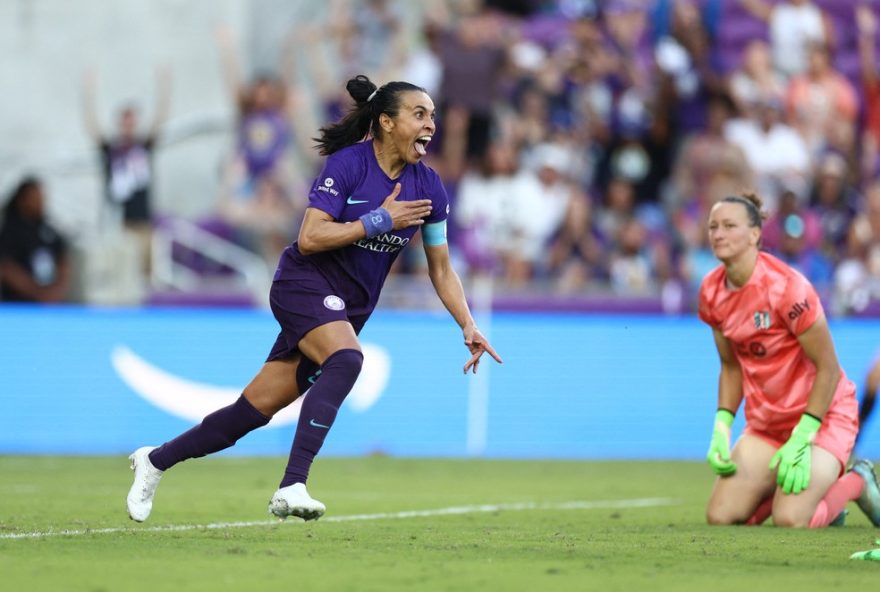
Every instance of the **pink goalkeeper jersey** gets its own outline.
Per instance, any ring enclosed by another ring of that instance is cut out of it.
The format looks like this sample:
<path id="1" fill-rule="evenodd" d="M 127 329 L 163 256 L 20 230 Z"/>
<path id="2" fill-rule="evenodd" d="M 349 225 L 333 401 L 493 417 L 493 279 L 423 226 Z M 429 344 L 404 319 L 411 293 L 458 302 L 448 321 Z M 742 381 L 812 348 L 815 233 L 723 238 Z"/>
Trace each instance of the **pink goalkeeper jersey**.
<path id="1" fill-rule="evenodd" d="M 796 339 L 824 314 L 822 305 L 813 287 L 800 273 L 769 254 L 761 252 L 752 275 L 746 284 L 737 290 L 728 287 L 723 264 L 713 270 L 702 282 L 699 300 L 699 318 L 721 332 L 732 346 L 742 371 L 746 421 L 752 429 L 767 432 L 789 430 L 795 426 L 806 407 L 817 370 Z M 842 371 L 830 408 L 851 415 L 852 405 L 840 405 L 848 398 L 854 399 L 855 387 Z"/>

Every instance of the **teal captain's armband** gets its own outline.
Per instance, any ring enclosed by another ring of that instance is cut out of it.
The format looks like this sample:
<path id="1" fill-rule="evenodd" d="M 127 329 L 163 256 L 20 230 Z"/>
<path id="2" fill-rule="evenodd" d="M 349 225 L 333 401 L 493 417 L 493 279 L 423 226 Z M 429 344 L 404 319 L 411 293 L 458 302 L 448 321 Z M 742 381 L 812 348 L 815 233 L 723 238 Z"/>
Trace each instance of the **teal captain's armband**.
<path id="1" fill-rule="evenodd" d="M 447 240 L 446 221 L 425 224 L 422 228 L 423 242 L 425 246 L 436 246 L 446 244 Z"/>

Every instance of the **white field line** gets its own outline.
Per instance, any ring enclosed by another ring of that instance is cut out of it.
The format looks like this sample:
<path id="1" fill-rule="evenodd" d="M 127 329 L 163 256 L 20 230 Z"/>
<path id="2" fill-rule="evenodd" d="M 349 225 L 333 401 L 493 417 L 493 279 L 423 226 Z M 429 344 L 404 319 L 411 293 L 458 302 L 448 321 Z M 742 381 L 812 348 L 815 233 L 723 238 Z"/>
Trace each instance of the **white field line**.
<path id="1" fill-rule="evenodd" d="M 548 503 L 525 502 L 517 503 L 460 506 L 434 509 L 381 513 L 332 516 L 321 519 L 320 523 L 400 519 L 508 511 L 551 510 L 576 510 L 641 508 L 674 505 L 677 501 L 667 498 L 643 498 L 639 499 L 594 501 L 575 501 Z M 252 527 L 279 526 L 280 520 L 262 520 L 257 521 L 212 523 L 199 525 L 195 524 L 173 525 L 138 528 L 112 528 L 50 531 L 37 531 L 25 533 L 0 533 L 0 540 L 17 539 L 37 539 L 64 536 L 77 536 L 122 533 L 161 532 L 173 532 L 199 530 L 213 530 Z M 294 524 L 301 521 L 293 519 Z"/>

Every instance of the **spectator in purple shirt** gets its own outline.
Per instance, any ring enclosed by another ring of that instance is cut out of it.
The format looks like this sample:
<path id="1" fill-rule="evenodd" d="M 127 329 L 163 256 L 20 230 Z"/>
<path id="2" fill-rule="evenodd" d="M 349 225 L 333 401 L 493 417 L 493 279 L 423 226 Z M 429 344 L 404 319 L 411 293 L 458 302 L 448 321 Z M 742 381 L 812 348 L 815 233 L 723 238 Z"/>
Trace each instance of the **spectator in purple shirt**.
<path id="1" fill-rule="evenodd" d="M 129 516 L 139 522 L 147 519 L 162 472 L 185 459 L 200 457 L 229 447 L 247 433 L 268 423 L 272 416 L 309 390 L 302 406 L 287 468 L 268 508 L 281 519 L 292 515 L 307 520 L 320 518 L 326 507 L 308 494 L 305 486 L 310 466 L 321 447 L 341 405 L 360 373 L 363 357 L 357 335 L 373 311 L 386 276 L 400 252 L 421 228 L 429 275 L 437 294 L 463 331 L 464 342 L 471 354 L 463 369 L 476 371 L 483 353 L 487 353 L 500 363 L 501 359 L 475 325 L 459 277 L 452 267 L 446 242 L 447 195 L 438 175 L 421 161 L 435 130 L 433 101 L 423 89 L 407 82 L 390 82 L 379 88 L 364 76 L 357 76 L 346 83 L 355 105 L 340 122 L 322 128 L 316 141 L 327 162 L 313 185 L 298 240 L 282 253 L 270 293 L 271 310 L 282 328 L 264 366 L 236 402 L 207 416 L 202 423 L 159 447 L 141 447 L 131 455 L 135 478 L 127 499 Z"/>

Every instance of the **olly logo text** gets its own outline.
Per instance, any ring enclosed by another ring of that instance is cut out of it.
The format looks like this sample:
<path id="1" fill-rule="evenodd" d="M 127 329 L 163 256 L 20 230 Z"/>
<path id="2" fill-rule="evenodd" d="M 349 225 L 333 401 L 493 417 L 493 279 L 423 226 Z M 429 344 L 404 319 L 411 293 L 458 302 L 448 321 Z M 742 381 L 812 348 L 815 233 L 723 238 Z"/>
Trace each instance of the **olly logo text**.
<path id="1" fill-rule="evenodd" d="M 810 310 L 810 306 L 807 299 L 801 302 L 796 302 L 791 309 L 788 314 L 788 318 L 793 320 L 797 319 L 803 312 Z"/>

